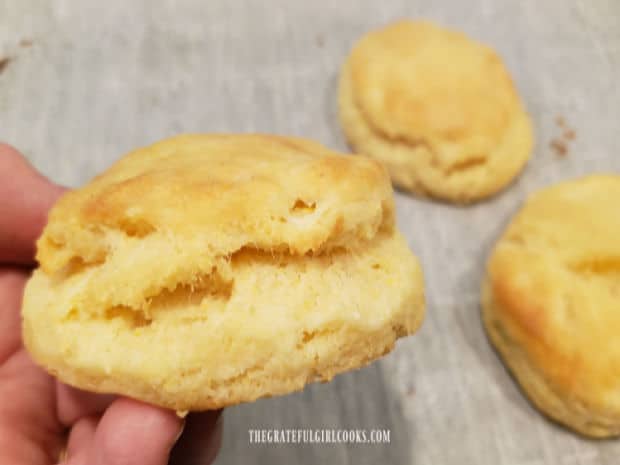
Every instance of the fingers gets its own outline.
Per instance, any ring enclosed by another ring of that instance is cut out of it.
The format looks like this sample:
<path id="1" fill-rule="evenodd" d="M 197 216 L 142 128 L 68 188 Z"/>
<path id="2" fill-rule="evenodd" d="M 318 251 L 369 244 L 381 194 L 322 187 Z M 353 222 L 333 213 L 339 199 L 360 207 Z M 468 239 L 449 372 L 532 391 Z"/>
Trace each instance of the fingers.
<path id="1" fill-rule="evenodd" d="M 128 399 L 123 398 L 114 402 L 102 417 L 95 415 L 86 416 L 77 421 L 71 431 L 64 457 L 68 465 L 122 465 L 139 463 L 143 465 L 208 465 L 214 461 L 220 448 L 222 437 L 222 410 L 190 414 L 185 423 L 172 412 Z"/>
<path id="2" fill-rule="evenodd" d="M 81 418 L 95 414 L 101 413 L 118 397 L 114 395 L 100 394 L 88 392 L 57 382 L 56 397 L 58 419 L 63 426 L 68 427 L 72 425 Z"/>
<path id="3" fill-rule="evenodd" d="M 48 210 L 63 192 L 62 188 L 53 184 L 33 169 L 18 151 L 7 145 L 0 143 L 0 263 L 23 264 L 30 264 L 34 262 L 35 242 L 39 236 L 46 222 Z"/>
<path id="4" fill-rule="evenodd" d="M 99 419 L 96 415 L 85 417 L 77 421 L 71 430 L 66 447 L 64 455 L 69 463 L 77 464 L 86 463 L 86 455 L 91 448 Z"/>
<path id="5" fill-rule="evenodd" d="M 170 465 L 204 465 L 211 464 L 215 459 L 220 449 L 222 438 L 222 410 L 196 413 L 190 413 L 186 419 L 185 427 L 182 435 L 172 451 L 170 458 Z"/>
<path id="6" fill-rule="evenodd" d="M 182 430 L 183 422 L 174 412 L 142 403 L 131 399 L 119 398 L 111 404 L 103 416 L 94 435 L 86 464 L 109 465 L 167 465 L 170 452 Z"/>
<path id="7" fill-rule="evenodd" d="M 40 370 L 32 361 L 25 350 L 18 350 L 0 366 L 0 463 L 5 464 L 46 464 L 57 457 L 62 445 L 63 428 L 57 423 L 55 411 L 54 384 L 50 377 Z"/>
<path id="8" fill-rule="evenodd" d="M 23 288 L 27 278 L 26 274 L 23 270 L 6 268 L 4 269 L 0 268 L 0 363 L 6 361 L 8 357 L 21 347 L 21 321 L 20 312 Z"/>

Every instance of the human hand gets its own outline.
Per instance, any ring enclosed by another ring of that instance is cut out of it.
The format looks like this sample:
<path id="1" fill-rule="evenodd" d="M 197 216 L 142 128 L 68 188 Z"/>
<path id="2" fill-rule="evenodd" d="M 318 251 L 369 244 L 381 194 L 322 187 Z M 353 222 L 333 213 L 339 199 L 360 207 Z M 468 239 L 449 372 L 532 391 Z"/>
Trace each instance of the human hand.
<path id="1" fill-rule="evenodd" d="M 22 343 L 20 310 L 23 289 L 34 261 L 35 242 L 45 224 L 48 210 L 63 191 L 35 171 L 18 152 L 0 143 L 0 463 L 15 465 L 47 465 L 59 463 L 74 465 L 126 465 L 209 464 L 215 459 L 221 442 L 221 411 L 190 414 L 184 422 L 173 412 L 128 398 L 84 392 L 60 383 L 33 363 Z"/>

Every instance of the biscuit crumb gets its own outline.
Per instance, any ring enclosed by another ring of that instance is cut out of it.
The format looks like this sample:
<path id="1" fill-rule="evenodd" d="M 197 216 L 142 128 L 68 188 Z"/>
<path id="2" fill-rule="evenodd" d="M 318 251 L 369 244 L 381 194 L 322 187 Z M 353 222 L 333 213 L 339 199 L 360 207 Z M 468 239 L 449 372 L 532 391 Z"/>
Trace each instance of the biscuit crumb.
<path id="1" fill-rule="evenodd" d="M 576 136 L 576 132 L 572 129 L 566 129 L 563 134 L 564 139 L 567 140 L 574 140 Z"/>
<path id="2" fill-rule="evenodd" d="M 32 46 L 33 45 L 33 41 L 30 39 L 21 39 L 19 43 L 19 46 L 22 47 L 27 48 Z"/>
<path id="3" fill-rule="evenodd" d="M 568 153 L 568 143 L 576 138 L 576 131 L 568 126 L 566 120 L 563 116 L 559 115 L 555 119 L 555 123 L 561 130 L 561 135 L 551 140 L 550 146 L 556 156 L 563 157 Z"/>
<path id="4" fill-rule="evenodd" d="M 415 396 L 416 391 L 415 390 L 414 386 L 410 385 L 411 386 L 408 386 L 405 393 L 408 396 L 406 397 L 411 397 Z"/>
<path id="5" fill-rule="evenodd" d="M 178 417 L 180 418 L 184 418 L 188 415 L 189 411 L 187 410 L 179 410 L 175 412 Z"/>
<path id="6" fill-rule="evenodd" d="M 316 37 L 316 45 L 320 48 L 322 48 L 324 44 L 324 38 L 320 35 Z"/>
<path id="7" fill-rule="evenodd" d="M 12 58 L 10 57 L 3 57 L 5 58 L 0 58 L 0 73 L 2 73 L 12 60 Z"/>
<path id="8" fill-rule="evenodd" d="M 568 148 L 564 140 L 555 138 L 551 141 L 550 146 L 551 148 L 554 152 L 556 156 L 558 156 L 562 157 L 566 155 L 568 151 Z"/>

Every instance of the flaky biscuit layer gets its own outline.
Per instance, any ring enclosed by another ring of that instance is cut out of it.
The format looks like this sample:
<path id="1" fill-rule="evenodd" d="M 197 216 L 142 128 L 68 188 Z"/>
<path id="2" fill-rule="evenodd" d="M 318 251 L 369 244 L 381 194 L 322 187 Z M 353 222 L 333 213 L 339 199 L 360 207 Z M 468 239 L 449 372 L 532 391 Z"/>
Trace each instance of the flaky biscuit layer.
<path id="1" fill-rule="evenodd" d="M 394 208 L 388 173 L 376 162 L 358 157 L 343 157 L 312 142 L 299 139 L 257 135 L 191 135 L 170 139 L 129 154 L 84 188 L 66 194 L 52 210 L 48 224 L 38 244 L 41 265 L 27 285 L 23 304 L 24 342 L 36 361 L 64 381 L 87 390 L 119 393 L 178 410 L 210 409 L 300 389 L 308 382 L 329 379 L 337 373 L 363 365 L 389 351 L 397 338 L 414 332 L 422 321 L 424 310 L 423 283 L 419 264 L 394 226 Z"/>

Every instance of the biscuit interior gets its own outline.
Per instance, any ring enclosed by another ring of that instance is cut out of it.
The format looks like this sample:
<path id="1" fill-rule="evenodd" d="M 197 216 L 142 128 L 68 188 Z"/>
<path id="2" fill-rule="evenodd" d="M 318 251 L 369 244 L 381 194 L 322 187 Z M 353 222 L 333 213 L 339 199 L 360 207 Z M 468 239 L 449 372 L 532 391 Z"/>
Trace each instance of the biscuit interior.
<path id="1" fill-rule="evenodd" d="M 620 243 L 620 216 L 612 199 L 620 199 L 620 176 L 596 175 L 562 183 L 534 194 L 514 219 L 498 243 L 488 263 L 487 277 L 483 287 L 483 316 L 488 335 L 506 364 L 534 404 L 551 418 L 584 435 L 596 437 L 616 436 L 620 434 Z"/>
<path id="2" fill-rule="evenodd" d="M 428 22 L 401 21 L 365 35 L 354 47 L 341 72 L 339 91 L 340 118 L 347 139 L 356 151 L 381 160 L 388 169 L 395 184 L 406 190 L 455 202 L 469 202 L 494 194 L 508 184 L 522 169 L 530 156 L 533 142 L 531 124 L 503 62 L 491 48 L 472 40 L 462 33 L 449 30 Z"/>
<path id="3" fill-rule="evenodd" d="M 308 140 L 260 135 L 190 135 L 173 138 L 130 153 L 85 187 L 66 194 L 51 211 L 49 221 L 37 245 L 39 266 L 27 286 L 23 303 L 24 340 L 34 359 L 63 381 L 88 390 L 119 393 L 178 410 L 210 409 L 300 389 L 309 381 L 330 379 L 334 374 L 366 364 L 392 349 L 396 338 L 415 332 L 425 312 L 421 269 L 394 225 L 394 199 L 387 174 L 377 162 L 359 157 L 344 157 Z"/>

